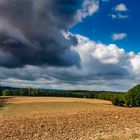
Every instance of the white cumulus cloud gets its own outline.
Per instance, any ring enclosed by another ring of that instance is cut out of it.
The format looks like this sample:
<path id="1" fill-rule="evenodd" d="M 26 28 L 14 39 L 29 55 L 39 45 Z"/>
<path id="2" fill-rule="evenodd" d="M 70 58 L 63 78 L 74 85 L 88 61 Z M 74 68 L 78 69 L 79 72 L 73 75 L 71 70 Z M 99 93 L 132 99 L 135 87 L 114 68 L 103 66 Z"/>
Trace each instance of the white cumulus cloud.
<path id="1" fill-rule="evenodd" d="M 127 36 L 127 34 L 125 33 L 115 33 L 112 35 L 112 39 L 115 40 L 122 40 L 126 38 Z"/>
<path id="2" fill-rule="evenodd" d="M 114 19 L 127 19 L 129 17 L 128 12 L 129 11 L 125 4 L 121 3 L 122 4 L 119 4 L 112 8 L 112 13 L 108 15 L 110 16 Z"/>
<path id="3" fill-rule="evenodd" d="M 83 4 L 82 5 L 82 9 L 78 10 L 77 14 L 77 18 L 80 20 L 81 20 L 86 17 L 88 16 L 92 16 L 94 13 L 98 11 L 99 7 L 99 0 L 84 0 Z"/>
<path id="4" fill-rule="evenodd" d="M 120 4 L 115 7 L 115 11 L 124 12 L 124 11 L 128 11 L 128 10 L 125 4 L 122 3 Z"/>

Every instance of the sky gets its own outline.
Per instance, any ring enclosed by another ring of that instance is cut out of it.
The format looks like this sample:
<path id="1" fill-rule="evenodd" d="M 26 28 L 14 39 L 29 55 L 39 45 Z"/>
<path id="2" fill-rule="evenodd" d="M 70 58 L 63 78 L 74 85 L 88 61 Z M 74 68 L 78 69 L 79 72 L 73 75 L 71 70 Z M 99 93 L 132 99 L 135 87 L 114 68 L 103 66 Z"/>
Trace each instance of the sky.
<path id="1" fill-rule="evenodd" d="M 140 13 L 139 6 L 140 2 L 136 1 L 138 3 L 133 2 L 130 0 L 109 0 L 105 2 L 101 2 L 100 0 L 100 8 L 97 12 L 91 16 L 86 18 L 83 22 L 81 22 L 76 25 L 71 29 L 70 30 L 71 32 L 76 34 L 78 33 L 91 39 L 97 42 L 99 41 L 100 42 L 107 44 L 113 43 L 118 45 L 118 47 L 123 48 L 128 52 L 130 51 L 134 51 L 136 53 L 140 51 L 140 47 L 139 49 L 140 43 L 140 25 L 140 18 L 139 11 Z M 115 33 L 124 33 L 128 36 L 124 39 L 120 40 L 113 40 L 111 36 Z M 115 7 L 119 5 L 123 7 L 128 8 L 122 12 L 118 12 L 114 10 Z M 110 16 L 121 13 L 127 17 L 117 18 L 113 18 Z"/>
<path id="2" fill-rule="evenodd" d="M 139 74 L 140 76 L 140 27 L 139 6 L 140 2 L 128 0 L 50 0 L 40 0 L 36 1 L 32 0 L 0 0 L 0 84 L 6 86 L 23 87 L 46 88 L 50 89 L 83 90 L 103 90 L 122 91 L 126 91 L 133 86 L 140 83 Z"/>

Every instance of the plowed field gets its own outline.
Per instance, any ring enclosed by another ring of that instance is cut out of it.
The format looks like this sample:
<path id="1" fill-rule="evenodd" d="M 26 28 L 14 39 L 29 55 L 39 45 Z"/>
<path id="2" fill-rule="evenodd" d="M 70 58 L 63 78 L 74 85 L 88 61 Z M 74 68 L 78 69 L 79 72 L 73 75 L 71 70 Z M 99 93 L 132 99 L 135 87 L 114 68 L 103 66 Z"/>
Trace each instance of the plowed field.
<path id="1" fill-rule="evenodd" d="M 106 101 L 90 99 L 64 98 L 42 97 L 5 97 L 1 98 L 0 117 L 0 140 L 140 140 L 140 108 L 131 108 L 117 107 L 113 106 L 110 102 Z"/>

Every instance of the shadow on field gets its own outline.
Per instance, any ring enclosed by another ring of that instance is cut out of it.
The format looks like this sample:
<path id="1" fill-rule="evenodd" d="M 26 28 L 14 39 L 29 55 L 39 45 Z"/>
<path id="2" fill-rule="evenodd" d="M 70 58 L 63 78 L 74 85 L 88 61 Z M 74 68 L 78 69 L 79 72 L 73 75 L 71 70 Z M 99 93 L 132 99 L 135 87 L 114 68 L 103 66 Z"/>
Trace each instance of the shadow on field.
<path id="1" fill-rule="evenodd" d="M 5 107 L 9 99 L 14 98 L 12 97 L 0 97 L 0 110 L 4 107 Z"/>

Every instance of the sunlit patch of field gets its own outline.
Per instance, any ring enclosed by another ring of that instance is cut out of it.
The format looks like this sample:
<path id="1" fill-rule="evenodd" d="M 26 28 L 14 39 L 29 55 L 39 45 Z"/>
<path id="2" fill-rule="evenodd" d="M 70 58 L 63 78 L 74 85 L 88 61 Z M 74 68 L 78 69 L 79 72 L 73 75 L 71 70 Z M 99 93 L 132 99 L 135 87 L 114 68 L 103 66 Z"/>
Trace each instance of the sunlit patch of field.
<path id="1" fill-rule="evenodd" d="M 25 140 L 23 139 L 32 140 L 140 140 L 140 108 L 128 108 L 116 107 L 111 104 L 111 102 L 107 101 L 98 100 L 90 99 L 66 98 L 44 97 L 5 97 L 4 99 L 3 105 L 0 109 L 0 140 Z"/>
<path id="2" fill-rule="evenodd" d="M 75 98 L 71 98 L 59 97 L 61 98 L 55 97 L 13 97 L 15 98 L 11 97 L 11 99 L 9 96 L 9 100 L 8 98 L 7 103 L 15 104 L 28 103 L 37 103 L 35 102 L 41 103 L 48 102 L 46 103 L 51 102 L 65 102 L 63 103 L 67 102 L 65 103 L 70 102 L 82 102 L 87 103 L 100 104 L 111 105 L 111 102 L 109 101 L 99 100 L 93 99 L 95 100 L 91 99 L 87 99 Z"/>

